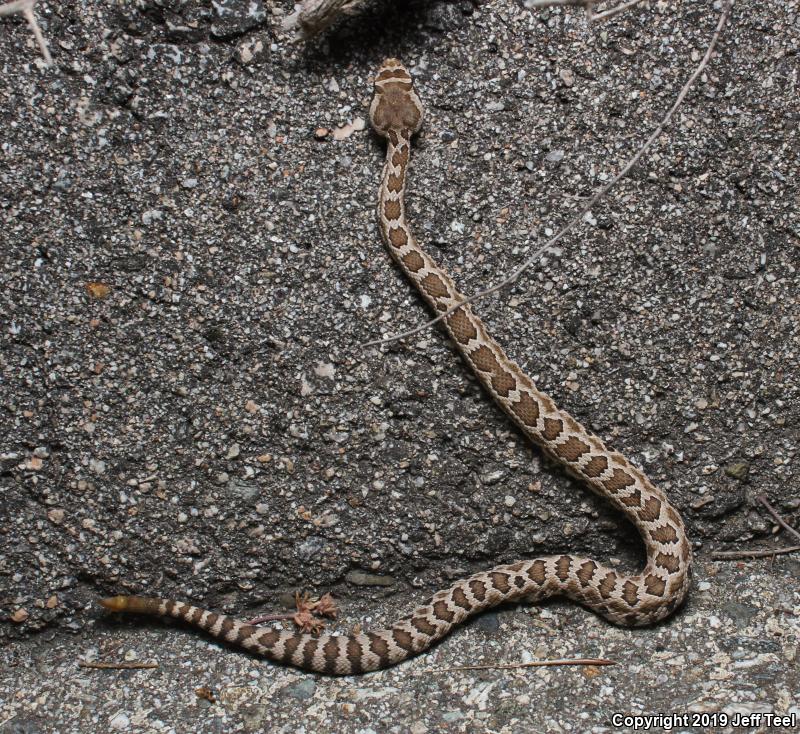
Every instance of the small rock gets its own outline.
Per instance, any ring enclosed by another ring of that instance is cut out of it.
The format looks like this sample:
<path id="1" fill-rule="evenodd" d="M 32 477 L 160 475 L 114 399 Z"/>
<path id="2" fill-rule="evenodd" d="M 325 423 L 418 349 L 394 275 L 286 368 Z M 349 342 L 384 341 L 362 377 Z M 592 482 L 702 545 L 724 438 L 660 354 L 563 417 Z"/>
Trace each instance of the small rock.
<path id="1" fill-rule="evenodd" d="M 117 731 L 122 731 L 127 730 L 130 726 L 130 720 L 128 716 L 124 713 L 120 712 L 113 717 L 109 723 L 109 726 L 113 729 Z"/>
<path id="2" fill-rule="evenodd" d="M 288 695 L 300 700 L 308 700 L 313 696 L 316 689 L 316 682 L 311 678 L 306 678 L 297 683 L 289 686 L 284 689 Z"/>
<path id="3" fill-rule="evenodd" d="M 442 33 L 456 29 L 462 26 L 464 22 L 463 18 L 463 14 L 457 6 L 449 2 L 434 2 L 427 6 L 427 11 L 425 15 L 424 22 L 425 27 L 438 33 Z"/>
<path id="4" fill-rule="evenodd" d="M 364 119 L 360 117 L 356 117 L 353 121 L 337 127 L 333 132 L 333 136 L 335 140 L 340 141 L 344 140 L 349 137 L 355 132 L 361 131 L 365 129 L 366 124 Z"/>
<path id="5" fill-rule="evenodd" d="M 261 39 L 256 39 L 243 42 L 237 49 L 237 54 L 236 59 L 240 64 L 245 65 L 267 59 L 267 48 Z"/>
<path id="6" fill-rule="evenodd" d="M 745 625 L 757 614 L 758 609 L 751 605 L 734 601 L 730 601 L 723 604 L 721 609 L 736 622 L 740 625 Z"/>
<path id="7" fill-rule="evenodd" d="M 106 469 L 106 464 L 101 460 L 95 459 L 91 459 L 89 463 L 89 467 L 92 472 L 96 474 L 100 475 L 104 473 Z"/>
<path id="8" fill-rule="evenodd" d="M 266 17 L 262 0 L 250 0 L 246 3 L 239 0 L 217 0 L 211 4 L 215 12 L 216 19 L 211 28 L 211 35 L 220 39 L 225 39 L 240 36 L 262 23 Z"/>
<path id="9" fill-rule="evenodd" d="M 492 485 L 496 483 L 505 476 L 505 470 L 501 469 L 498 469 L 493 471 L 485 473 L 480 477 L 481 481 L 484 485 Z"/>
<path id="10" fill-rule="evenodd" d="M 29 615 L 26 609 L 20 608 L 13 612 L 9 617 L 12 622 L 17 623 L 22 623 L 28 619 Z"/>
<path id="11" fill-rule="evenodd" d="M 442 719 L 446 721 L 451 723 L 460 720 L 464 718 L 464 714 L 458 710 L 450 710 L 442 714 Z"/>
<path id="12" fill-rule="evenodd" d="M 111 288 L 107 284 L 99 282 L 89 282 L 85 284 L 85 288 L 90 297 L 97 300 L 101 300 L 107 297 L 111 293 Z"/>
<path id="13" fill-rule="evenodd" d="M 318 362 L 314 368 L 314 372 L 318 377 L 322 377 L 333 378 L 335 375 L 335 369 L 333 363 L 326 363 Z"/>
<path id="14" fill-rule="evenodd" d="M 147 210 L 142 213 L 141 218 L 143 224 L 148 225 L 152 224 L 154 221 L 162 219 L 163 214 L 160 210 L 152 209 L 151 210 Z"/>
<path id="15" fill-rule="evenodd" d="M 313 558 L 319 554 L 325 546 L 325 541 L 321 538 L 313 536 L 301 542 L 297 549 L 298 556 L 305 562 L 309 562 Z"/>
<path id="16" fill-rule="evenodd" d="M 55 508 L 48 511 L 47 516 L 50 521 L 55 524 L 61 524 L 63 521 L 65 513 L 63 509 L 59 508 Z"/>
<path id="17" fill-rule="evenodd" d="M 229 486 L 231 492 L 236 494 L 246 501 L 251 501 L 258 497 L 261 491 L 259 486 L 255 483 L 236 478 L 230 479 Z"/>
<path id="18" fill-rule="evenodd" d="M 390 576 L 386 576 L 371 574 L 358 570 L 353 570 L 346 573 L 345 580 L 355 585 L 364 586 L 379 586 L 386 587 L 393 586 L 395 582 L 394 578 Z"/>
<path id="19" fill-rule="evenodd" d="M 748 475 L 750 467 L 747 462 L 734 462 L 725 467 L 725 474 L 740 481 L 744 480 Z"/>
<path id="20" fill-rule="evenodd" d="M 574 85 L 575 79 L 574 73 L 568 69 L 564 69 L 559 72 L 559 76 L 561 80 L 565 86 L 570 87 Z"/>

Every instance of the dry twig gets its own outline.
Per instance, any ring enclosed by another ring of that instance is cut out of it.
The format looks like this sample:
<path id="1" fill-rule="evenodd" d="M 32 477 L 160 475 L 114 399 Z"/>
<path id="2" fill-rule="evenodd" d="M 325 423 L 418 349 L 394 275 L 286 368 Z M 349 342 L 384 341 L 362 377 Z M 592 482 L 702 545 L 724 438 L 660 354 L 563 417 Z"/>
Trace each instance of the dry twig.
<path id="1" fill-rule="evenodd" d="M 590 21 L 597 22 L 605 20 L 627 10 L 643 1 L 641 0 L 629 0 L 629 2 L 624 2 L 608 10 L 598 13 L 594 13 L 591 6 L 587 4 L 587 16 Z"/>
<path id="2" fill-rule="evenodd" d="M 100 669 L 115 669 L 120 670 L 143 669 L 151 669 L 158 668 L 158 663 L 154 662 L 110 662 L 88 661 L 79 661 L 77 666 L 81 668 Z"/>
<path id="3" fill-rule="evenodd" d="M 364 0 L 303 0 L 296 7 L 297 9 L 282 22 L 283 30 L 295 32 L 297 40 L 307 40 L 317 35 L 342 15 L 355 13 L 364 4 Z"/>
<path id="4" fill-rule="evenodd" d="M 600 666 L 615 665 L 615 662 L 607 659 L 577 658 L 579 659 L 562 659 L 533 661 L 525 663 L 497 664 L 468 665 L 437 669 L 428 669 L 422 672 L 429 673 L 439 673 L 459 671 L 478 670 L 487 670 L 492 669 L 505 670 L 534 667 L 557 666 L 579 665 L 584 666 Z"/>
<path id="5" fill-rule="evenodd" d="M 771 557 L 776 555 L 792 553 L 800 550 L 800 545 L 796 546 L 785 547 L 769 550 L 758 550 L 726 551 L 715 552 L 711 553 L 712 560 L 737 560 L 749 558 L 758 558 Z"/>
<path id="6" fill-rule="evenodd" d="M 727 551 L 715 552 L 711 554 L 711 558 L 715 560 L 737 560 L 747 558 L 754 558 L 773 557 L 776 555 L 792 553 L 800 550 L 800 545 L 799 545 L 767 550 L 755 550 Z M 761 494 L 756 499 L 760 502 L 779 525 L 795 537 L 800 539 L 800 533 L 788 524 L 768 501 L 765 494 Z"/>
<path id="7" fill-rule="evenodd" d="M 618 5 L 608 10 L 597 13 L 594 12 L 594 7 L 605 0 L 526 0 L 525 7 L 529 9 L 542 9 L 555 6 L 561 6 L 584 7 L 588 20 L 594 22 L 607 19 L 640 3 L 643 0 L 629 0 Z"/>
<path id="8" fill-rule="evenodd" d="M 9 2 L 4 5 L 0 6 L 0 17 L 17 13 L 21 13 L 26 19 L 32 31 L 47 65 L 51 66 L 53 62 L 46 42 L 36 19 L 33 9 L 37 0 L 16 0 L 13 2 Z"/>
<path id="9" fill-rule="evenodd" d="M 788 524 L 776 511 L 767 500 L 766 495 L 762 494 L 756 498 L 767 510 L 770 514 L 780 526 L 800 540 L 800 533 Z"/>
<path id="10" fill-rule="evenodd" d="M 670 122 L 696 80 L 702 73 L 708 64 L 732 9 L 732 0 L 725 0 L 720 17 L 705 54 L 681 90 L 672 106 L 654 131 L 612 180 L 596 192 L 572 219 L 557 232 L 552 238 L 529 257 L 514 271 L 500 282 L 465 299 L 459 305 L 454 306 L 435 318 L 417 327 L 396 335 L 367 342 L 362 347 L 376 346 L 398 341 L 426 330 L 466 304 L 474 302 L 500 290 L 512 284 L 527 270 L 533 266 L 540 256 L 549 250 L 566 234 L 578 225 L 597 203 L 607 195 L 616 184 L 626 176 L 660 135 Z"/>

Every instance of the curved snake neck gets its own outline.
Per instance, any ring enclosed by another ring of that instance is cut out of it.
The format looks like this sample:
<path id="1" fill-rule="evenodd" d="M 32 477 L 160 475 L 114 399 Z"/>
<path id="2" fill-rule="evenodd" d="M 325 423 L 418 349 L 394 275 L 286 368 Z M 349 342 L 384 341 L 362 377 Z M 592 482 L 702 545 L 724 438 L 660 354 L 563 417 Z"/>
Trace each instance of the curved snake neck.
<path id="1" fill-rule="evenodd" d="M 536 602 L 555 595 L 563 595 L 586 606 L 612 622 L 632 626 L 649 624 L 665 618 L 684 601 L 690 582 L 691 552 L 681 517 L 663 493 L 621 454 L 609 450 L 602 442 L 535 387 L 533 382 L 501 349 L 468 304 L 453 311 L 442 321 L 459 351 L 489 393 L 517 426 L 545 453 L 631 519 L 644 540 L 648 563 L 640 574 L 625 575 L 594 560 L 572 555 L 546 556 L 501 566 L 475 574 L 435 594 L 427 603 L 386 629 L 350 635 L 324 634 L 317 636 L 278 629 L 258 627 L 174 600 L 125 596 L 104 599 L 100 602 L 106 609 L 175 617 L 207 631 L 212 635 L 275 661 L 315 672 L 342 675 L 360 673 L 388 667 L 423 651 L 469 617 L 500 603 L 523 600 Z M 386 59 L 376 77 L 370 115 L 375 130 L 387 139 L 387 154 L 379 193 L 378 216 L 381 236 L 392 257 L 434 311 L 442 313 L 464 301 L 449 275 L 419 246 L 405 219 L 404 193 L 412 136 L 422 125 L 423 109 L 406 68 L 396 59 Z"/>

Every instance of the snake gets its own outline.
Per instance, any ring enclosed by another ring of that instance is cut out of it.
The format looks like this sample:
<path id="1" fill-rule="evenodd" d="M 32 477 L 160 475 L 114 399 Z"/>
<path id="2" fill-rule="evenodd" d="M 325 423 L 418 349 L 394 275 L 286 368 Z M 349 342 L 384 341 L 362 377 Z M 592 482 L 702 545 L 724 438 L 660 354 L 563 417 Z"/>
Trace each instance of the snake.
<path id="1" fill-rule="evenodd" d="M 557 595 L 577 602 L 617 625 L 631 627 L 654 624 L 670 615 L 684 602 L 691 583 L 692 551 L 680 513 L 662 492 L 627 458 L 612 450 L 540 390 L 498 344 L 447 273 L 419 244 L 407 223 L 404 198 L 412 138 L 422 127 L 423 107 L 407 68 L 396 58 L 385 59 L 374 81 L 374 93 L 369 112 L 373 129 L 386 140 L 386 156 L 378 197 L 378 220 L 381 237 L 392 258 L 441 320 L 451 339 L 484 388 L 520 431 L 567 472 L 624 514 L 639 532 L 647 555 L 644 570 L 631 575 L 589 558 L 576 555 L 550 555 L 498 566 L 469 576 L 434 594 L 429 601 L 386 628 L 343 634 L 325 632 L 318 634 L 257 625 L 172 599 L 123 595 L 99 600 L 105 610 L 177 618 L 231 645 L 282 664 L 321 674 L 352 675 L 386 668 L 426 651 L 460 624 L 484 610 L 509 602 L 535 603 Z"/>

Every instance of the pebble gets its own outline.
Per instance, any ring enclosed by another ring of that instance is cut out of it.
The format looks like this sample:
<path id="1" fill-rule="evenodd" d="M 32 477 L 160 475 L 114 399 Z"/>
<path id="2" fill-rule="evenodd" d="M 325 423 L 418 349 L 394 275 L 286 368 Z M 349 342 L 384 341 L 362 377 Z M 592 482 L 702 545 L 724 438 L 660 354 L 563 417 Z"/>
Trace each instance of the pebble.
<path id="1" fill-rule="evenodd" d="M 48 519 L 55 524 L 59 525 L 63 522 L 65 514 L 64 510 L 60 508 L 54 508 L 49 510 L 47 514 Z"/>
<path id="2" fill-rule="evenodd" d="M 360 586 L 382 586 L 387 587 L 392 586 L 396 583 L 393 577 L 385 575 L 376 575 L 357 570 L 351 570 L 345 576 L 345 580 L 349 583 Z"/>
<path id="3" fill-rule="evenodd" d="M 746 478 L 750 469 L 749 463 L 745 462 L 734 462 L 726 466 L 724 470 L 727 475 L 740 481 Z"/>
<path id="4" fill-rule="evenodd" d="M 130 727 L 130 718 L 124 713 L 120 712 L 113 717 L 109 723 L 109 726 L 116 731 L 127 731 Z"/>
<path id="5" fill-rule="evenodd" d="M 572 87 L 575 81 L 575 77 L 573 71 L 566 69 L 562 69 L 559 73 L 559 77 L 566 87 Z"/>
<path id="6" fill-rule="evenodd" d="M 219 39 L 228 39 L 237 37 L 256 27 L 264 21 L 266 16 L 262 0 L 248 0 L 247 4 L 238 0 L 215 0 L 210 4 L 216 15 L 211 27 L 211 35 Z"/>
<path id="7" fill-rule="evenodd" d="M 106 470 L 106 464 L 104 461 L 97 459 L 90 459 L 89 463 L 89 467 L 92 472 L 98 475 L 104 474 Z"/>
<path id="8" fill-rule="evenodd" d="M 23 608 L 19 608 L 10 614 L 9 618 L 13 622 L 18 624 L 26 621 L 30 615 L 28 611 Z"/>
<path id="9" fill-rule="evenodd" d="M 308 700 L 312 698 L 316 690 L 316 683 L 313 678 L 306 678 L 292 685 L 286 687 L 285 690 L 289 695 L 299 700 Z"/>

